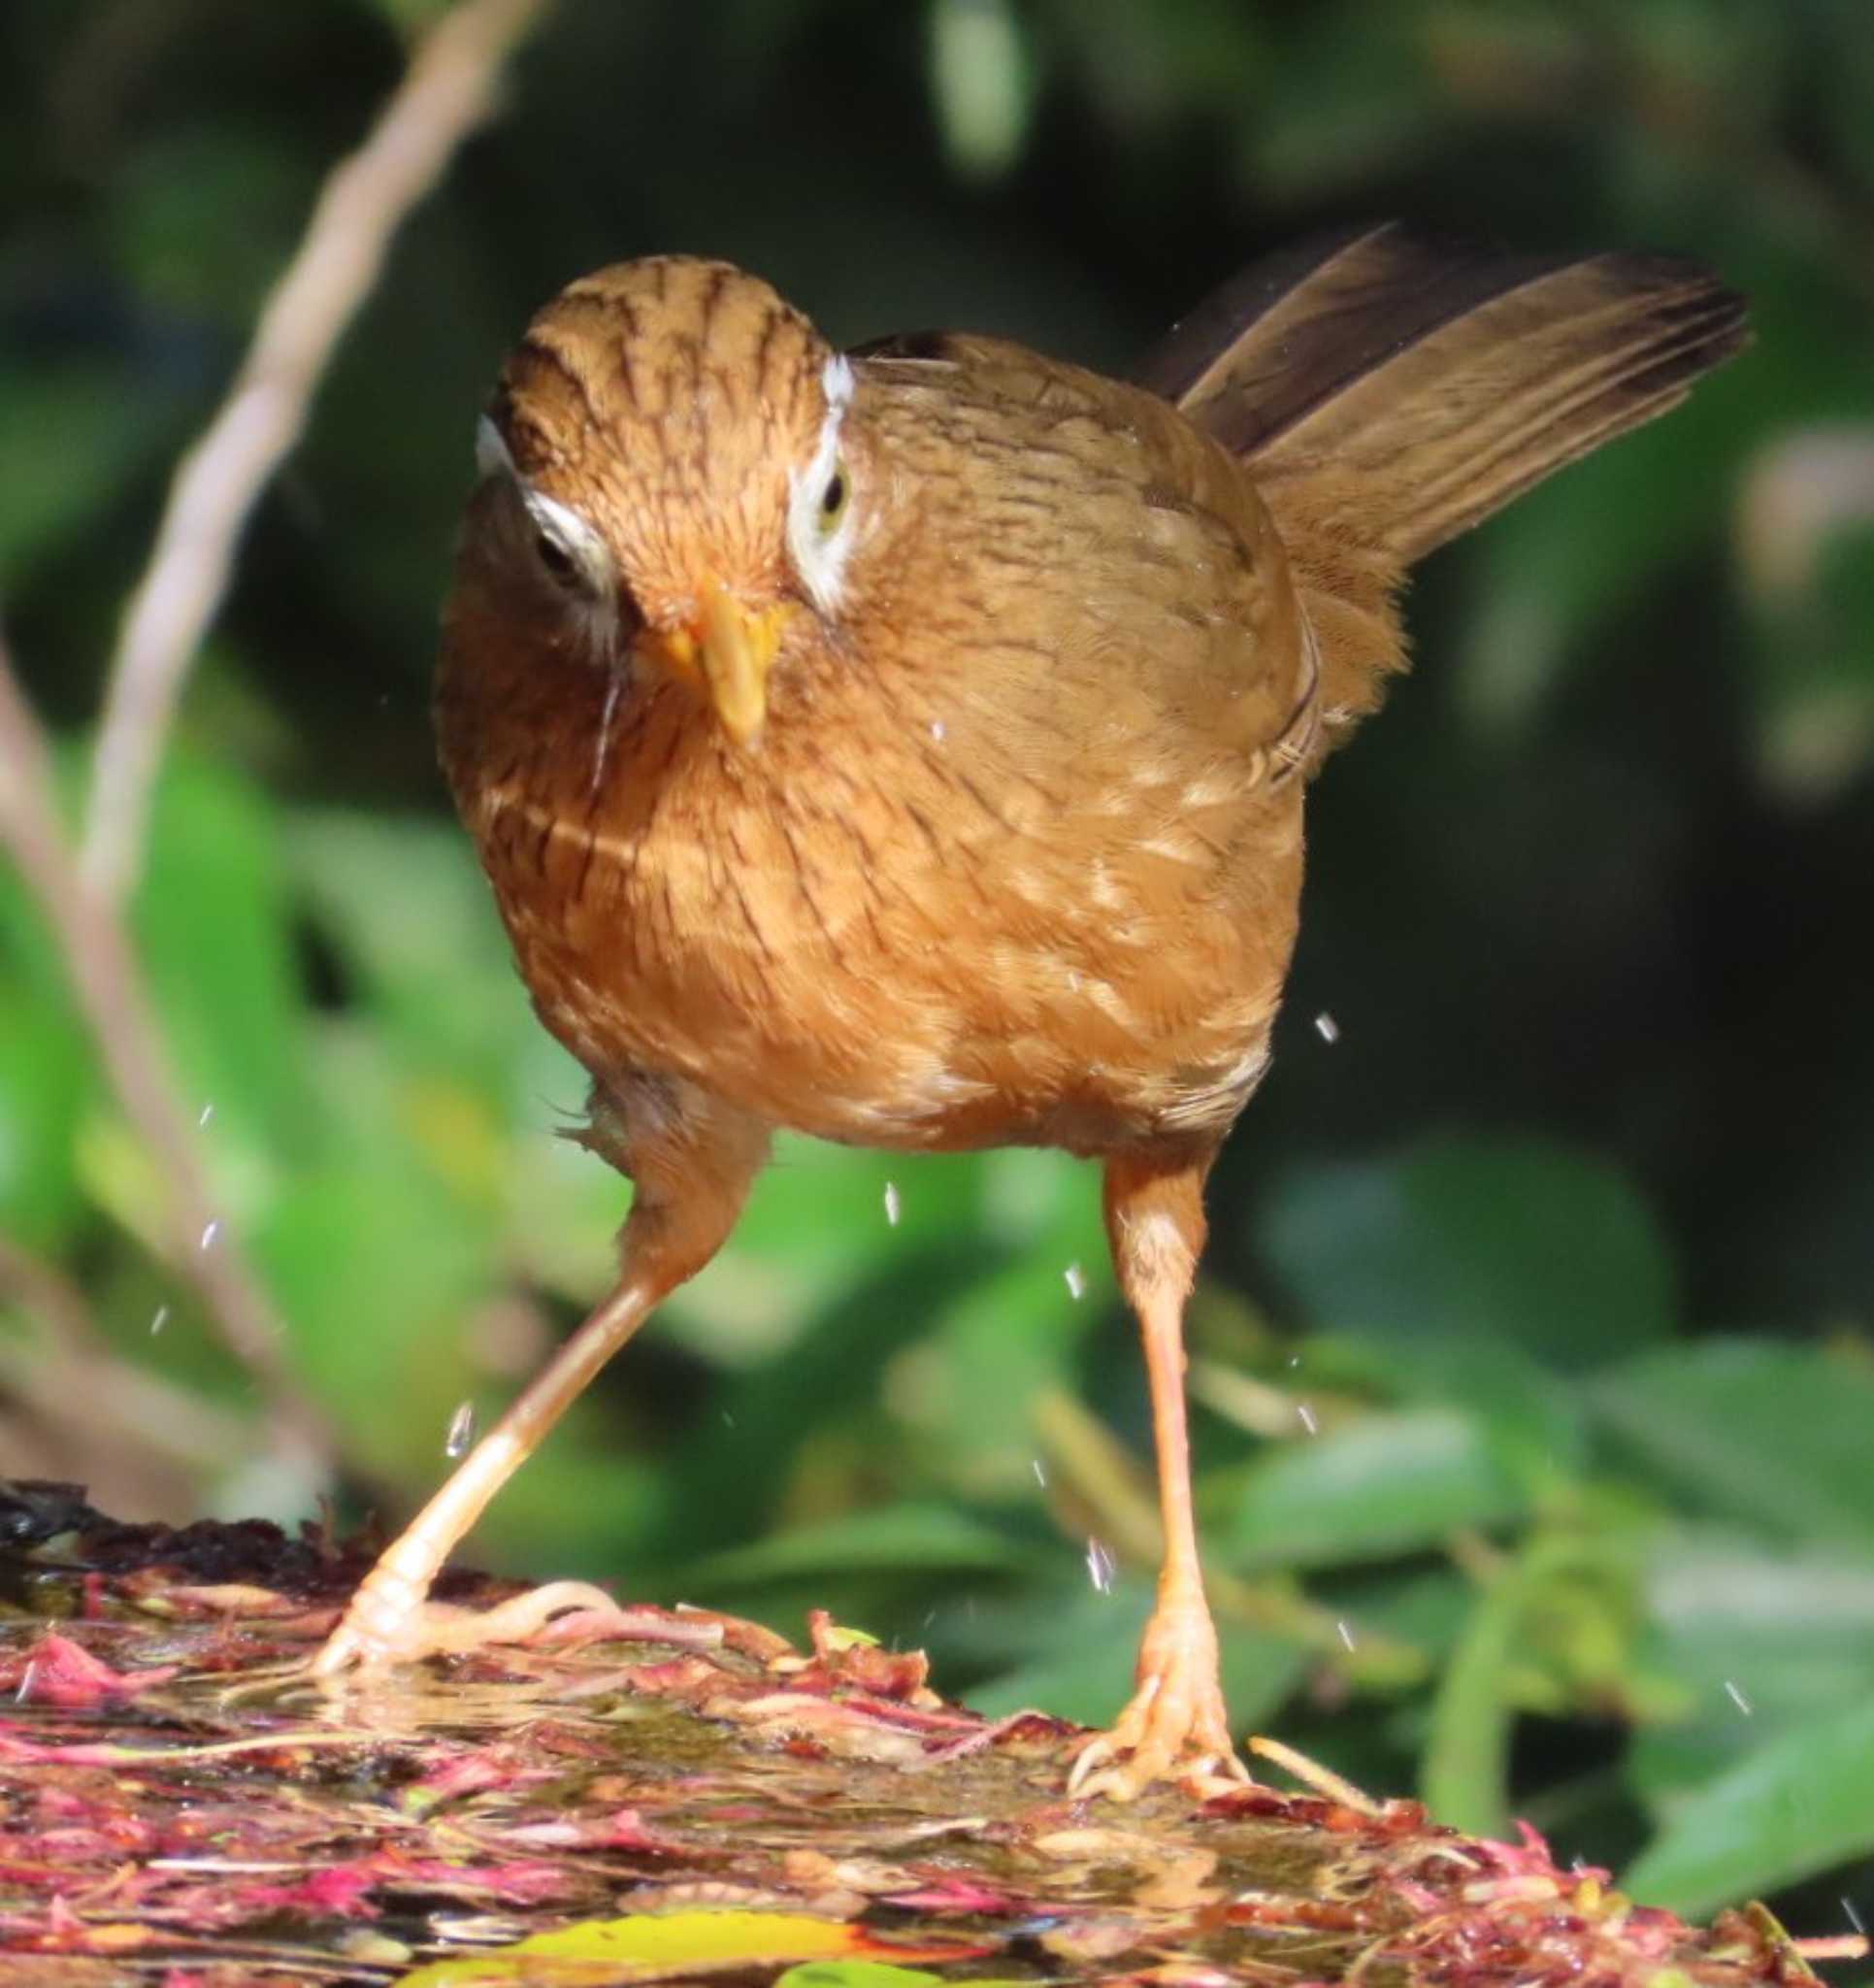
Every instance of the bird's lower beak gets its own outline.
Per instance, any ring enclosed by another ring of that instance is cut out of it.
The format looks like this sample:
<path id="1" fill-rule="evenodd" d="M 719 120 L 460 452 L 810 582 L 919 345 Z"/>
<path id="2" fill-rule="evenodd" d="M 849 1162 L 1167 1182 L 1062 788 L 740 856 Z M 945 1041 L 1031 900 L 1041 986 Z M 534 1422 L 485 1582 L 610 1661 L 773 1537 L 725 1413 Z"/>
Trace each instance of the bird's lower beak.
<path id="1" fill-rule="evenodd" d="M 779 646 L 787 610 L 783 607 L 753 610 L 711 581 L 703 590 L 701 611 L 693 624 L 674 629 L 647 629 L 638 638 L 637 648 L 659 667 L 693 683 L 707 695 L 725 730 L 739 746 L 749 746 L 758 738 L 766 713 L 766 679 Z"/>

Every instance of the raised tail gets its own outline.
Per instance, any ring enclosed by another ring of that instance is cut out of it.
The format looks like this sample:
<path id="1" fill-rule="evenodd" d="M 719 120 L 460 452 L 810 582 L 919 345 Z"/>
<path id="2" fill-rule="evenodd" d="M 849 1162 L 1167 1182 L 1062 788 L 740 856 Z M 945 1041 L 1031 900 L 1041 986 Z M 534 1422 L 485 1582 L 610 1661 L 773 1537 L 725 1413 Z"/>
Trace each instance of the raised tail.
<path id="1" fill-rule="evenodd" d="M 1182 320 L 1149 355 L 1136 377 L 1253 467 L 1288 547 L 1324 657 L 1324 714 L 1329 742 L 1381 701 L 1385 678 L 1405 660 L 1396 596 L 1409 565 L 1578 456 L 1677 405 L 1696 379 L 1746 344 L 1745 303 L 1695 263 L 1617 253 L 1581 259 L 1518 257 L 1385 224 L 1320 240 L 1251 266 Z"/>

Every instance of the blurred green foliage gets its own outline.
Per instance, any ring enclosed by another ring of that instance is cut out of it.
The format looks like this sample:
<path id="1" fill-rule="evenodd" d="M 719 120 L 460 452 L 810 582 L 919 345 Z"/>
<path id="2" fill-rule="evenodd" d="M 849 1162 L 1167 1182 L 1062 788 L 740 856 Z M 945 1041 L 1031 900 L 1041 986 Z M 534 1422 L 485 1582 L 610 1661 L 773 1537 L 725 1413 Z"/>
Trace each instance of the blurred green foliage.
<path id="1" fill-rule="evenodd" d="M 1550 484 L 1426 573 L 1411 609 L 1422 667 L 1317 793 L 1311 892 L 1277 1070 L 1216 1176 L 1210 1275 L 1192 1320 L 1200 1489 L 1237 1712 L 1385 1790 L 1420 1785 L 1449 1822 L 1499 1830 L 1519 1812 L 1689 1909 L 1813 1879 L 1785 1908 L 1816 1932 L 1874 1909 L 1874 1049 L 1864 974 L 1874 827 L 1874 71 L 1865 0 L 727 0 L 712 8 L 566 0 L 512 77 L 502 113 L 409 228 L 258 518 L 166 772 L 133 925 L 225 1209 L 291 1323 L 293 1368 L 342 1436 L 344 1503 L 402 1515 L 444 1469 L 444 1430 L 464 1399 L 491 1415 L 606 1275 L 624 1186 L 564 1139 L 584 1085 L 532 1020 L 431 764 L 424 678 L 475 414 L 504 346 L 557 284 L 597 262 L 663 248 L 726 253 L 768 273 L 838 337 L 958 322 L 1115 367 L 1235 263 L 1318 225 L 1392 213 L 1535 247 L 1652 246 L 1705 256 L 1753 295 L 1759 345 L 1669 421 Z M 474 1550 L 528 1573 L 581 1573 L 797 1624 L 808 1603 L 932 1651 L 950 1689 L 1099 1720 L 1121 1699 L 1152 1570 L 1142 1382 L 1104 1264 L 1094 1173 L 1051 1154 L 913 1162 L 787 1144 L 730 1250 L 598 1384 L 488 1518 Z M 429 1 L 14 0 L 0 17 L 0 586 L 19 665 L 74 765 L 84 750 L 114 631 L 177 451 L 212 410 L 328 163 L 362 133 Z M 0 1229 L 80 1293 L 112 1355 L 243 1414 L 250 1396 L 160 1249 L 160 1181 L 125 1128 L 18 880 L 0 872 Z M 151 1503 L 305 1516 L 323 1484 L 280 1478 L 253 1444 L 148 1482 Z M 0 1311 L 11 1388 L 49 1328 L 16 1295 Z M 132 1487 L 145 1431 L 104 1428 Z M 26 1387 L 0 1433 L 31 1430 Z"/>

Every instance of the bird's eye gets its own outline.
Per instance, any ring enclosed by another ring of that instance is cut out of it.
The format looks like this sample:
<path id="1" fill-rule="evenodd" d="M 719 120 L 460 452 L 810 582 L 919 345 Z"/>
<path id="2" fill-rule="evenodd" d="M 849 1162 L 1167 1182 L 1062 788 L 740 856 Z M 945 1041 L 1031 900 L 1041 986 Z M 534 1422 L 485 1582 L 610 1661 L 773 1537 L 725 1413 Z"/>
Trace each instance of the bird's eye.
<path id="1" fill-rule="evenodd" d="M 569 588 L 579 586 L 581 575 L 577 562 L 569 550 L 548 531 L 536 531 L 534 542 L 535 553 L 544 571 L 559 585 Z"/>
<path id="2" fill-rule="evenodd" d="M 842 459 L 837 457 L 821 492 L 817 510 L 817 528 L 823 537 L 829 537 L 837 531 L 846 512 L 850 499 L 850 480 Z"/>
<path id="3" fill-rule="evenodd" d="M 527 520 L 532 555 L 542 573 L 558 589 L 584 599 L 597 599 L 608 593 L 615 578 L 615 566 L 608 544 L 595 525 L 578 511 L 527 483 L 517 485 Z"/>
<path id="4" fill-rule="evenodd" d="M 855 494 L 850 467 L 838 443 L 844 400 L 831 403 L 814 453 L 803 468 L 788 472 L 787 547 L 795 572 L 815 607 L 823 613 L 833 613 L 843 592 L 845 568 L 855 544 Z"/>

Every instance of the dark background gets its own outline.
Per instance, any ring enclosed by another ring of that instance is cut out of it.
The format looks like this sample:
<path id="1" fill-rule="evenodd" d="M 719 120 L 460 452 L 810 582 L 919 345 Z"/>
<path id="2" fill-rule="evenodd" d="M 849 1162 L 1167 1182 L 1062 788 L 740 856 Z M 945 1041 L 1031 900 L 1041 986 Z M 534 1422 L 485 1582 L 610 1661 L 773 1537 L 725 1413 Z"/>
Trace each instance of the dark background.
<path id="1" fill-rule="evenodd" d="M 1276 1064 L 1215 1176 L 1209 1278 L 1193 1317 L 1201 1479 L 1240 1712 L 1389 1791 L 1420 1781 L 1449 1820 L 1501 1828 L 1509 1804 L 1595 1860 L 1646 1855 L 1641 1893 L 1696 1908 L 1823 1872 L 1788 1908 L 1818 1933 L 1874 1909 L 1873 1070 L 1864 964 L 1874 852 L 1874 39 L 1862 0 L 1242 4 L 1214 0 L 736 0 L 688 8 L 566 0 L 514 65 L 503 108 L 407 228 L 246 540 L 233 592 L 191 684 L 133 921 L 227 1212 L 291 1323 L 294 1373 L 342 1439 L 330 1472 L 279 1468 L 234 1368 L 156 1241 L 158 1184 L 116 1112 L 35 919 L 0 870 L 0 1230 L 82 1307 L 118 1368 L 158 1374 L 208 1419 L 164 1429 L 46 1383 L 47 1319 L 0 1293 L 0 1467 L 85 1475 L 123 1515 L 414 1508 L 458 1400 L 494 1411 L 603 1278 L 624 1187 L 551 1134 L 580 1103 L 578 1078 L 533 1026 L 434 769 L 425 708 L 436 613 L 478 408 L 505 348 L 556 286 L 599 263 L 659 249 L 725 254 L 765 274 L 840 342 L 925 324 L 994 330 L 1114 370 L 1242 261 L 1318 228 L 1389 215 L 1536 249 L 1660 248 L 1704 258 L 1752 296 L 1758 346 L 1665 422 L 1567 474 L 1427 565 L 1409 603 L 1418 668 L 1316 791 L 1308 902 Z M 913 1162 L 789 1146 L 733 1248 L 608 1375 L 483 1526 L 475 1550 L 532 1574 L 581 1572 L 797 1624 L 806 1603 L 932 1651 L 952 1691 L 1101 1718 L 1120 1702 L 1153 1560 L 1134 1470 L 1147 1456 L 1141 1375 L 1102 1260 L 1094 1172 L 1046 1154 Z M 213 411 L 330 163 L 360 138 L 433 6 L 177 0 L 15 0 L 0 17 L 0 587 L 16 664 L 76 770 L 176 454 Z M 1088 1579 L 1090 1537 L 1117 1559 L 1117 1578 Z"/>

